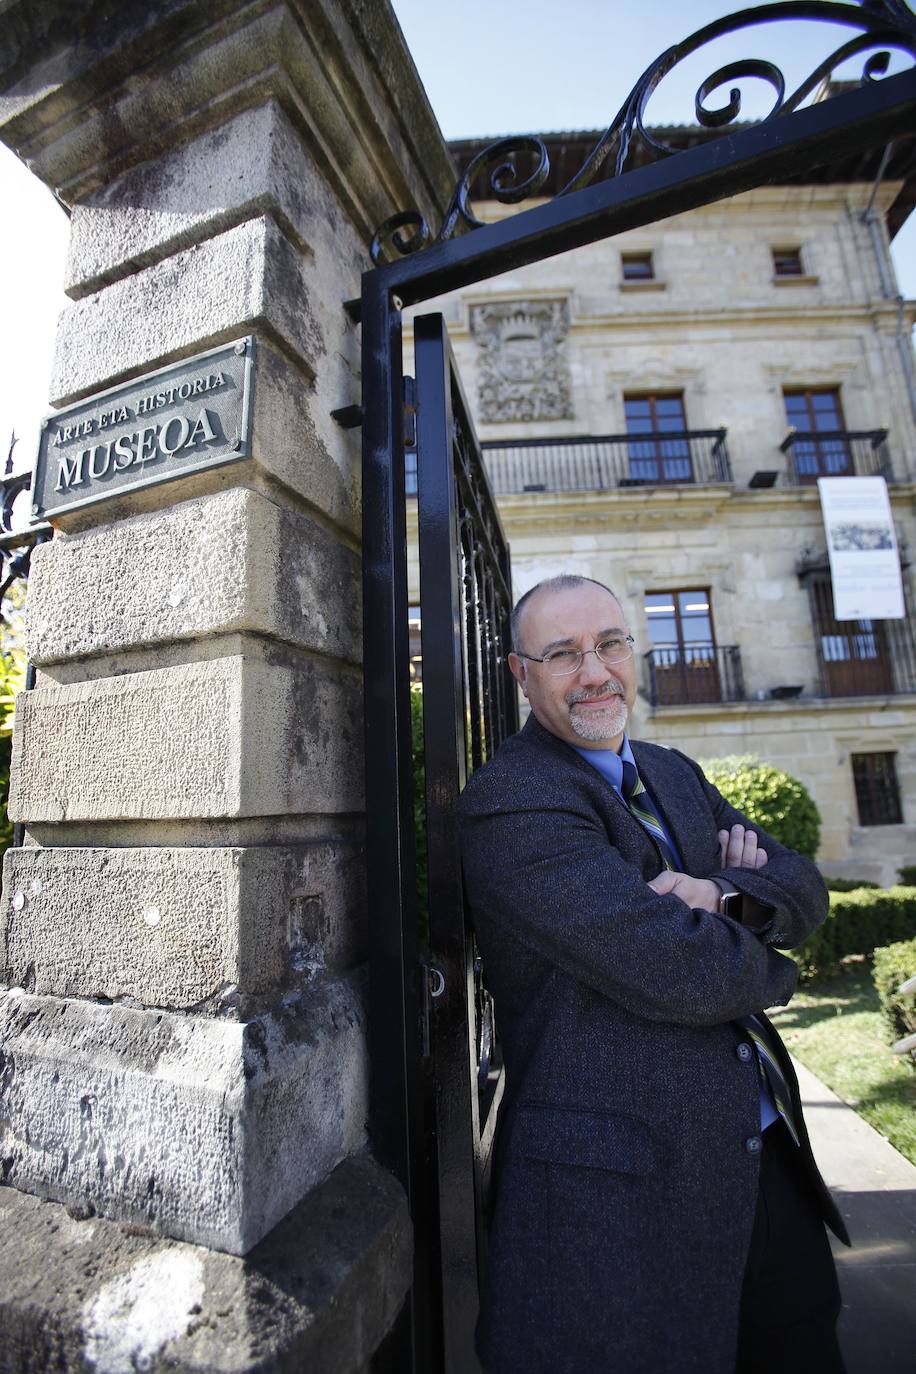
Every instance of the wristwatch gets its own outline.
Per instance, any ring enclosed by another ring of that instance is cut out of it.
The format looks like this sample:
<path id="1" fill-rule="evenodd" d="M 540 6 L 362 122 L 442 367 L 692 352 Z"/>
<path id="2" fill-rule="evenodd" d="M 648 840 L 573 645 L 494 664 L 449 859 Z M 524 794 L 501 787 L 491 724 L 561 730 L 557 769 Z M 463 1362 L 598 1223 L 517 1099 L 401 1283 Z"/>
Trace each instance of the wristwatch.
<path id="1" fill-rule="evenodd" d="M 726 915 L 740 923 L 742 919 L 743 899 L 743 894 L 736 889 L 733 885 L 722 879 L 711 879 L 720 890 L 720 898 L 718 908 L 718 914 Z"/>

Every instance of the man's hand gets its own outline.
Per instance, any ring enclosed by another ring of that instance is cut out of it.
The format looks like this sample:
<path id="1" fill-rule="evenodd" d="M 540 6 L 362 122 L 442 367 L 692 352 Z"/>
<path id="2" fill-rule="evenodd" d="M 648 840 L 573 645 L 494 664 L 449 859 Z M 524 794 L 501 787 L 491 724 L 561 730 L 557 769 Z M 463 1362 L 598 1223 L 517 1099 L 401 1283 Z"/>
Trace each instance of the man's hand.
<path id="1" fill-rule="evenodd" d="M 664 870 L 647 885 L 660 896 L 673 893 L 693 909 L 699 909 L 713 913 L 717 911 L 721 894 L 719 887 L 709 879 L 697 879 L 687 874 L 674 870 Z"/>
<path id="2" fill-rule="evenodd" d="M 698 879 L 675 870 L 665 870 L 647 884 L 659 895 L 673 893 L 693 909 L 699 909 L 715 913 L 719 908 L 721 890 L 717 884 L 707 879 Z M 761 868 L 768 862 L 767 852 L 758 846 L 757 834 L 752 830 L 736 822 L 729 831 L 723 830 L 718 833 L 722 868 Z"/>
<path id="3" fill-rule="evenodd" d="M 765 865 L 769 859 L 765 850 L 758 847 L 758 838 L 754 831 L 737 823 L 732 826 L 730 831 L 722 830 L 718 832 L 722 868 L 749 868 L 756 869 Z"/>

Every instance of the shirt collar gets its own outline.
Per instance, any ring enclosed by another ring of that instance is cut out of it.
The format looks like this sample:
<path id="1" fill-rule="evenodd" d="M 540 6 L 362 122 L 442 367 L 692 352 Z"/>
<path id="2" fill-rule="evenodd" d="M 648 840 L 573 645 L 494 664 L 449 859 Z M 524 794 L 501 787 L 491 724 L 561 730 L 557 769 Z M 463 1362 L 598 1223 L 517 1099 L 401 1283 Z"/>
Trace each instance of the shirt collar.
<path id="1" fill-rule="evenodd" d="M 628 762 L 636 766 L 627 734 L 625 732 L 619 753 L 609 750 L 572 746 L 581 757 L 603 775 L 615 790 L 622 794 L 623 761 Z"/>

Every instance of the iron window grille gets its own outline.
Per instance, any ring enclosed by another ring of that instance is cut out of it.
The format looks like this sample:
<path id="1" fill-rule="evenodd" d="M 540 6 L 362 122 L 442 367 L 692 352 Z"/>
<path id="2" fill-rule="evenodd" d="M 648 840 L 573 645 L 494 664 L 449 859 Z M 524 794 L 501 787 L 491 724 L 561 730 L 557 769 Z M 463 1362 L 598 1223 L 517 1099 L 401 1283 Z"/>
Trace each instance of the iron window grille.
<path id="1" fill-rule="evenodd" d="M 892 825 L 902 823 L 903 818 L 895 763 L 896 755 L 892 751 L 851 755 L 852 768 L 860 826 Z"/>

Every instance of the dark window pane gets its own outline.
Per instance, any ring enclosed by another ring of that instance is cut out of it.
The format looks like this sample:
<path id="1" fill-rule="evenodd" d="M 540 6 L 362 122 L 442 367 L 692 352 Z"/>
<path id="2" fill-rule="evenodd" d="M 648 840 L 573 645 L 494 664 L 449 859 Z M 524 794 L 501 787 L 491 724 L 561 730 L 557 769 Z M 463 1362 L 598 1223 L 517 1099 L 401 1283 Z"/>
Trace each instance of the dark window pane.
<path id="1" fill-rule="evenodd" d="M 795 276 L 802 275 L 802 267 L 799 249 L 772 249 L 774 274 L 778 276 Z"/>
<path id="2" fill-rule="evenodd" d="M 677 627 L 676 602 L 670 594 L 662 593 L 660 594 L 646 594 L 645 607 L 650 641 L 654 645 L 677 643 Z"/>
<path id="3" fill-rule="evenodd" d="M 652 254 L 648 253 L 622 254 L 621 258 L 622 266 L 622 272 L 624 280 L 649 280 L 654 278 L 654 266 Z"/>
<path id="4" fill-rule="evenodd" d="M 860 824 L 864 826 L 898 824 L 903 820 L 896 774 L 895 753 L 873 753 L 869 754 L 852 754 L 851 760 Z"/>

